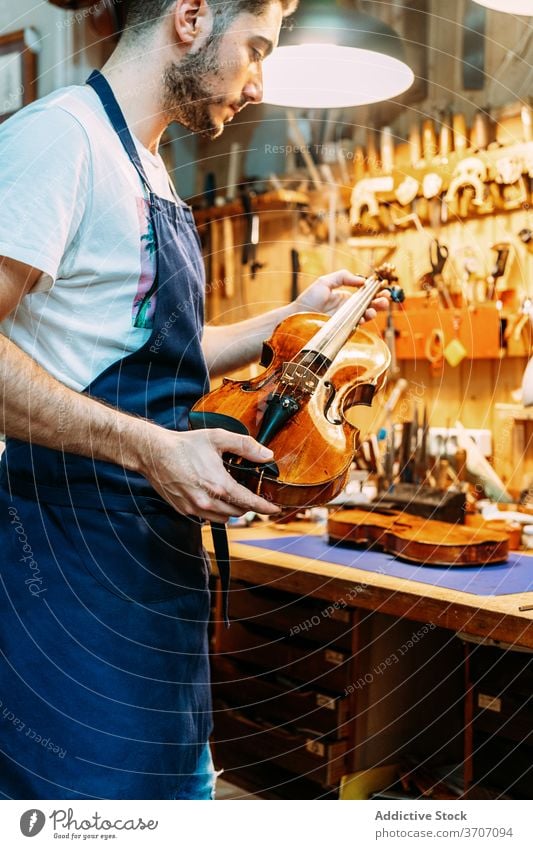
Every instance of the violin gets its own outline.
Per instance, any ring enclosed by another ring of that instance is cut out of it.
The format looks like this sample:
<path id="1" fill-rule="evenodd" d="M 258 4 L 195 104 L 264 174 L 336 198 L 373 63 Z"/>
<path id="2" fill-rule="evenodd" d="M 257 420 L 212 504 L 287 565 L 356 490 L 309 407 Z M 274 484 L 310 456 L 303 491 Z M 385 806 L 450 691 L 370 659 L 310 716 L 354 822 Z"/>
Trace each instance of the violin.
<path id="1" fill-rule="evenodd" d="M 355 510 L 342 510 L 332 514 L 328 520 L 328 534 L 330 543 L 336 545 L 353 545 L 382 550 L 403 560 L 429 566 L 474 566 L 505 562 L 508 558 L 509 540 L 508 534 L 479 527 L 471 528 L 423 518 L 394 511 L 376 509 L 369 511 Z"/>
<path id="2" fill-rule="evenodd" d="M 244 381 L 224 380 L 221 386 L 203 397 L 192 408 L 189 419 L 192 429 L 221 428 L 244 435 L 250 435 L 274 452 L 273 461 L 258 465 L 234 455 L 224 455 L 223 460 L 228 471 L 238 482 L 257 494 L 281 507 L 293 509 L 326 504 L 344 488 L 353 458 L 359 443 L 359 429 L 346 419 L 347 411 L 358 405 L 370 406 L 375 395 L 384 385 L 391 355 L 382 338 L 358 327 L 368 307 L 381 291 L 388 290 L 395 301 L 403 301 L 403 290 L 387 285 L 395 278 L 393 266 L 380 267 L 343 305 L 332 317 L 317 313 L 302 313 L 287 318 L 277 326 L 271 338 L 264 343 L 261 365 L 266 369 L 259 377 Z"/>

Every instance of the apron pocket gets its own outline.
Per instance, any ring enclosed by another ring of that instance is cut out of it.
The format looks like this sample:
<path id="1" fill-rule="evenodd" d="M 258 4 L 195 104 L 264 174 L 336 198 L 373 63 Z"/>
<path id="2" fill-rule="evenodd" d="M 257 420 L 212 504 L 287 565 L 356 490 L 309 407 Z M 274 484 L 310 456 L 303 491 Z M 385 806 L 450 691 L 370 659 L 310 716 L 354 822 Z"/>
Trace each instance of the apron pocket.
<path id="1" fill-rule="evenodd" d="M 59 508 L 65 531 L 77 553 L 83 567 L 106 589 L 126 601 L 145 603 L 162 602 L 192 591 L 206 590 L 208 585 L 208 562 L 202 546 L 200 524 L 176 513 L 153 513 L 141 514 L 80 508 L 73 509 Z"/>

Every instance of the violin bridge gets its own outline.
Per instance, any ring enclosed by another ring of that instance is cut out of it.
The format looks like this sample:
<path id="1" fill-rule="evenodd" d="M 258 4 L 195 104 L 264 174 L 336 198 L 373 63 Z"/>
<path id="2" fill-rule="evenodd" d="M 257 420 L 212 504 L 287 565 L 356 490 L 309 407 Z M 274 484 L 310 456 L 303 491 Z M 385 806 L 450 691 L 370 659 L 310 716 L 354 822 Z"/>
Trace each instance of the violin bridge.
<path id="1" fill-rule="evenodd" d="M 319 377 L 312 371 L 308 368 L 298 363 L 290 362 L 284 365 L 281 381 L 285 387 L 297 388 L 306 395 L 313 395 L 317 388 L 319 383 Z"/>

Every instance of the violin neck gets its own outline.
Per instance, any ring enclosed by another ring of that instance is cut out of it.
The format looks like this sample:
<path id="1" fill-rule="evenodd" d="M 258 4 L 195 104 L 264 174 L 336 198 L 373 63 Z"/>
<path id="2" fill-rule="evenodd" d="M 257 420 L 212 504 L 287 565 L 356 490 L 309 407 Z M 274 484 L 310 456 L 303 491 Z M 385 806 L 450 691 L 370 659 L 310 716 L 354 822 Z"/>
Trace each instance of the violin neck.
<path id="1" fill-rule="evenodd" d="M 355 292 L 335 314 L 312 338 L 305 346 L 305 351 L 311 351 L 320 355 L 330 362 L 334 360 L 342 348 L 358 326 L 371 303 L 384 287 L 384 280 L 372 274 L 366 281 L 363 287 Z"/>

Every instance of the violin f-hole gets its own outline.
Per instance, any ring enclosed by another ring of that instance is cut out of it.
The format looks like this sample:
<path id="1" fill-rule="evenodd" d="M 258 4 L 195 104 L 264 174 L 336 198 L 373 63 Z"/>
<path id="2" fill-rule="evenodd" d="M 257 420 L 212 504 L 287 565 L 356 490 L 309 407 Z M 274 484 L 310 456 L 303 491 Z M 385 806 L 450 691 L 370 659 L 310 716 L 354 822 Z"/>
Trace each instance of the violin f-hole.
<path id="1" fill-rule="evenodd" d="M 338 418 L 330 419 L 329 412 L 331 407 L 336 396 L 336 389 L 333 383 L 329 380 L 324 382 L 324 387 L 328 390 L 328 394 L 324 410 L 324 415 L 326 419 L 330 424 L 335 425 L 342 425 L 342 419 Z"/>

